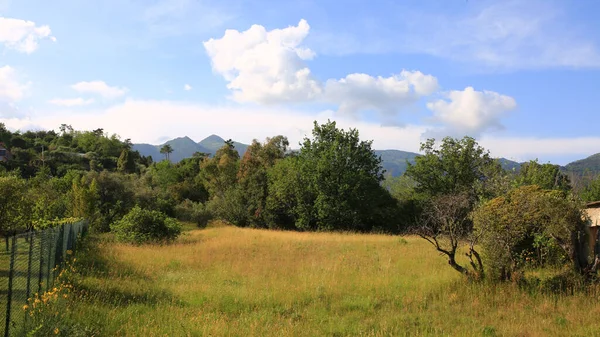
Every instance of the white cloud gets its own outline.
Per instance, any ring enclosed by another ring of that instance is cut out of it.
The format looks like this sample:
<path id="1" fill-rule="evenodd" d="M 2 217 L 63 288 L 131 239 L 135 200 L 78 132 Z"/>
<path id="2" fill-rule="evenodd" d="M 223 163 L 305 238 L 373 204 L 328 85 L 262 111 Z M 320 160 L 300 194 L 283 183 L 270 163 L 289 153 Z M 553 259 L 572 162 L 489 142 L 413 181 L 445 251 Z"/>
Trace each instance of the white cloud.
<path id="1" fill-rule="evenodd" d="M 434 112 L 433 121 L 444 124 L 444 129 L 435 131 L 437 133 L 445 133 L 446 135 L 459 136 L 465 135 L 478 136 L 483 132 L 490 129 L 501 128 L 500 118 L 518 106 L 514 98 L 491 91 L 476 91 L 471 86 L 462 91 L 450 91 L 443 94 L 446 98 L 427 103 L 427 108 Z"/>
<path id="2" fill-rule="evenodd" d="M 242 102 L 274 103 L 308 101 L 315 99 L 321 92 L 320 83 L 314 78 L 304 61 L 314 57 L 314 53 L 310 49 L 300 46 L 309 31 L 310 27 L 305 20 L 301 20 L 298 25 L 285 28 L 268 31 L 261 25 L 253 25 L 247 31 L 227 30 L 222 38 L 205 41 L 204 46 L 211 59 L 213 70 L 223 76 L 229 82 L 227 87 L 233 91 L 233 99 Z"/>
<path id="3" fill-rule="evenodd" d="M 112 87 L 108 85 L 103 81 L 95 81 L 87 82 L 83 81 L 70 86 L 75 90 L 82 93 L 89 93 L 96 94 L 108 99 L 112 99 L 120 97 L 124 95 L 128 90 L 127 88 L 119 87 Z"/>
<path id="4" fill-rule="evenodd" d="M 403 71 L 399 74 L 388 77 L 374 77 L 367 74 L 353 73 L 341 79 L 329 79 L 323 86 L 312 74 L 306 62 L 315 57 L 315 53 L 301 44 L 309 33 L 310 27 L 304 19 L 295 26 L 267 31 L 263 26 L 254 25 L 245 31 L 227 30 L 222 38 L 209 40 L 203 43 L 211 60 L 213 70 L 221 75 L 229 82 L 227 86 L 233 93 L 233 99 L 240 102 L 252 102 L 266 104 L 290 102 L 327 102 L 339 106 L 339 112 L 354 115 L 365 110 L 375 110 L 391 115 L 423 96 L 429 95 L 438 89 L 437 79 L 430 75 L 426 75 L 418 71 Z"/>
<path id="5" fill-rule="evenodd" d="M 375 110 L 390 114 L 395 114 L 399 109 L 408 104 L 412 103 L 422 96 L 430 95 L 438 89 L 437 79 L 430 75 L 425 75 L 418 71 L 409 71 L 403 70 L 400 74 L 385 78 L 380 76 L 378 77 L 373 77 L 369 75 L 356 73 L 348 75 L 340 80 L 327 80 L 325 87 L 325 100 L 339 105 L 339 112 L 353 115 L 363 110 Z"/>
<path id="6" fill-rule="evenodd" d="M 422 135 L 430 126 L 408 125 L 402 128 L 383 126 L 377 122 L 358 121 L 340 116 L 334 117 L 333 111 L 326 111 L 313 115 L 285 108 L 256 108 L 223 106 L 219 107 L 170 101 L 156 101 L 129 100 L 106 109 L 74 113 L 69 110 L 39 113 L 35 117 L 21 118 L 0 117 L 0 121 L 13 129 L 56 129 L 66 120 L 77 129 L 92 130 L 100 127 L 111 133 L 117 133 L 123 138 L 130 138 L 136 143 L 160 143 L 160 138 L 167 134 L 174 137 L 186 135 L 198 141 L 211 134 L 215 134 L 249 144 L 254 139 L 261 139 L 280 134 L 287 136 L 293 148 L 299 148 L 298 144 L 305 136 L 310 135 L 314 119 L 323 124 L 329 119 L 337 121 L 338 126 L 346 129 L 355 127 L 359 130 L 361 139 L 374 140 L 373 147 L 377 149 L 395 149 L 418 152 Z M 514 160 L 523 161 L 538 158 L 543 162 L 549 160 L 561 164 L 566 164 L 565 158 L 572 160 L 585 157 L 597 152 L 600 147 L 600 137 L 555 138 L 499 137 L 484 136 L 478 141 L 496 157 L 503 157 Z M 164 111 L 169 111 L 169 118 L 164 118 Z"/>
<path id="7" fill-rule="evenodd" d="M 29 84 L 22 84 L 18 81 L 16 71 L 11 66 L 5 66 L 0 68 L 0 102 L 15 102 L 21 100 L 24 96 L 28 90 Z"/>
<path id="8" fill-rule="evenodd" d="M 61 99 L 57 98 L 49 101 L 49 103 L 60 106 L 71 107 L 76 106 L 80 106 L 89 105 L 93 103 L 94 103 L 94 99 L 75 98 L 71 99 Z"/>
<path id="9" fill-rule="evenodd" d="M 7 48 L 14 49 L 21 52 L 29 54 L 34 52 L 38 47 L 38 41 L 47 38 L 56 41 L 55 37 L 51 36 L 51 31 L 50 27 L 46 25 L 42 26 L 37 26 L 35 22 L 11 18 L 0 17 L 0 43 L 5 45 Z"/>
<path id="10" fill-rule="evenodd" d="M 532 160 L 538 158 L 543 162 L 550 160 L 562 160 L 555 163 L 563 165 L 572 160 L 581 159 L 593 154 L 598 153 L 600 148 L 600 137 L 594 136 L 589 136 L 585 137 L 576 137 L 570 138 L 566 137 L 548 138 L 522 137 L 483 137 L 478 142 L 485 148 L 489 150 L 491 154 L 497 157 L 504 157 L 512 160 L 521 161 Z M 569 158 L 567 161 L 563 158 Z"/>
<path id="11" fill-rule="evenodd" d="M 184 86 L 184 90 L 187 91 L 189 91 L 193 89 L 192 86 L 188 85 L 190 84 L 185 84 Z"/>
<path id="12" fill-rule="evenodd" d="M 238 106 L 215 106 L 169 101 L 126 100 L 125 102 L 105 109 L 92 109 L 75 113 L 68 109 L 50 112 L 40 112 L 33 118 L 36 124 L 48 129 L 55 129 L 67 119 L 74 128 L 89 130 L 104 128 L 107 132 L 120 134 L 123 138 L 130 138 L 137 143 L 158 143 L 158 139 L 166 134 L 176 136 L 188 136 L 198 141 L 212 134 L 217 134 L 225 138 L 230 138 L 249 144 L 254 138 L 261 139 L 280 134 L 287 136 L 295 149 L 303 138 L 311 134 L 314 119 L 323 124 L 329 119 L 334 120 L 332 110 L 310 115 L 303 112 L 284 108 L 262 108 Z M 358 128 L 362 139 L 373 139 L 375 148 L 401 148 L 414 151 L 418 151 L 420 135 L 426 128 L 419 126 L 408 126 L 404 128 L 390 127 L 382 127 L 379 123 L 358 121 L 342 117 L 336 117 L 337 125 L 344 128 Z M 31 120 L 5 119 L 0 118 L 0 122 L 16 128 L 31 124 Z M 169 118 L 165 118 L 165 111 L 169 111 Z M 130 125 L 137 125 L 133 129 Z"/>

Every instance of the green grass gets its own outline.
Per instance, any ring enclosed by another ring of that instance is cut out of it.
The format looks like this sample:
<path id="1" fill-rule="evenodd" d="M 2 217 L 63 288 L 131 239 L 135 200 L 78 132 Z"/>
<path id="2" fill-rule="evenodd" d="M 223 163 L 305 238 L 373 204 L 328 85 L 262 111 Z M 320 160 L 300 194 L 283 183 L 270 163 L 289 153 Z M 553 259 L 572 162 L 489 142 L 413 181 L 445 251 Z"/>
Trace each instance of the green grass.
<path id="1" fill-rule="evenodd" d="M 512 284 L 493 286 L 466 282 L 425 242 L 419 238 L 372 235 L 286 232 L 244 229 L 225 226 L 200 230 L 189 230 L 174 244 L 166 246 L 151 245 L 135 247 L 116 243 L 108 236 L 90 240 L 87 251 L 77 256 L 76 271 L 71 277 L 75 287 L 75 293 L 61 304 L 61 334 L 70 325 L 97 335 L 116 336 L 418 336 L 426 335 L 477 336 L 600 336 L 600 305 L 598 299 L 582 294 L 570 296 L 528 294 Z"/>

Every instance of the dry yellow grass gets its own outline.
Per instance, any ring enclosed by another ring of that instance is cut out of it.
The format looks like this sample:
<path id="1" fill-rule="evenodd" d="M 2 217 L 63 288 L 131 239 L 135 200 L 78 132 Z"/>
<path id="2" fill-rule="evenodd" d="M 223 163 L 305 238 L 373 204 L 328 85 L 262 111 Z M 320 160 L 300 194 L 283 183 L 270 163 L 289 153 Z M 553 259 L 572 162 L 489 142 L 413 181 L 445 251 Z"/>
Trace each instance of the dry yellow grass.
<path id="1" fill-rule="evenodd" d="M 87 325 L 100 326 L 104 335 L 143 336 L 351 336 L 446 335 L 459 336 L 504 335 L 511 336 L 600 335 L 598 298 L 589 298 L 583 295 L 568 296 L 528 295 L 511 284 L 492 287 L 464 282 L 426 242 L 414 237 L 328 233 L 301 233 L 220 227 L 189 231 L 174 244 L 166 246 L 130 246 L 103 240 L 96 245 L 97 253 L 84 258 L 81 275 L 75 284 L 86 295 L 68 303 L 71 309 L 68 319 Z"/>

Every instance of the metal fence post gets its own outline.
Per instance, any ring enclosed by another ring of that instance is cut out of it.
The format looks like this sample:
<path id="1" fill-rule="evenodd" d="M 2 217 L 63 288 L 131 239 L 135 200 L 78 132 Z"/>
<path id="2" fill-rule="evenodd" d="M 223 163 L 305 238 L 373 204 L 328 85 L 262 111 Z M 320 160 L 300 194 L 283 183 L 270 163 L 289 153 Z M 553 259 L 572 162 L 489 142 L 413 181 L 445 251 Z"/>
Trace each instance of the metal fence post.
<path id="1" fill-rule="evenodd" d="M 9 337 L 10 320 L 12 296 L 12 291 L 14 275 L 14 268 L 15 258 L 17 247 L 17 243 L 16 236 L 12 236 L 12 247 L 10 261 L 9 278 L 8 283 L 7 306 L 6 312 L 5 333 L 5 337 Z"/>
<path id="2" fill-rule="evenodd" d="M 48 246 L 48 258 L 47 265 L 48 265 L 47 269 L 47 273 L 46 278 L 47 276 L 46 286 L 46 290 L 48 290 L 50 286 L 50 276 L 51 268 L 53 268 L 51 265 L 52 251 L 52 247 L 54 239 L 54 229 L 49 229 L 47 233 L 51 234 L 51 238 L 48 241 L 49 245 Z"/>
<path id="3" fill-rule="evenodd" d="M 29 241 L 28 262 L 27 278 L 26 295 L 26 300 L 28 301 L 30 297 L 31 285 L 31 277 L 32 261 L 33 245 L 35 238 L 34 234 L 35 233 L 31 232 L 28 235 Z M 25 322 L 27 319 L 27 313 L 25 313 Z"/>
<path id="4" fill-rule="evenodd" d="M 41 293 L 43 278 L 43 273 L 44 253 L 43 249 L 44 245 L 44 236 L 45 232 L 43 230 L 40 234 L 39 254 L 40 256 L 39 266 L 38 281 L 38 288 L 37 293 L 39 294 Z"/>

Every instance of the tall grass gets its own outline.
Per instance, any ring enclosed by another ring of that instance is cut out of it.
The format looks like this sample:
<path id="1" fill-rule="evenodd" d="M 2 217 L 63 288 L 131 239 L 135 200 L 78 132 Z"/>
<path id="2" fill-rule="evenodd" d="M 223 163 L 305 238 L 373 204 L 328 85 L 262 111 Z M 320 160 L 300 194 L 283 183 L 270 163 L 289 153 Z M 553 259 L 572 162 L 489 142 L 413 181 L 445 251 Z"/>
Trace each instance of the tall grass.
<path id="1" fill-rule="evenodd" d="M 165 246 L 152 245 L 132 246 L 115 243 L 107 236 L 90 243 L 88 251 L 80 255 L 76 272 L 71 275 L 74 295 L 63 301 L 62 325 L 73 324 L 100 335 L 135 336 L 386 336 L 452 335 L 457 336 L 529 336 L 562 335 L 600 336 L 600 305 L 597 298 L 582 294 L 570 296 L 529 294 L 510 284 L 492 286 L 466 282 L 425 242 L 418 238 L 374 235 L 283 232 L 223 227 L 189 231 L 174 244 Z"/>

